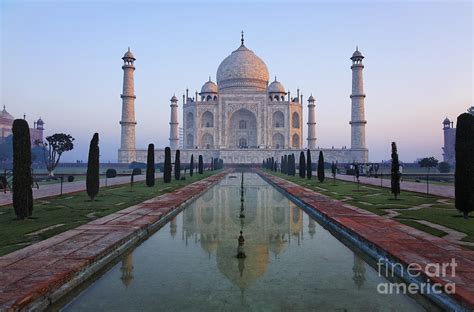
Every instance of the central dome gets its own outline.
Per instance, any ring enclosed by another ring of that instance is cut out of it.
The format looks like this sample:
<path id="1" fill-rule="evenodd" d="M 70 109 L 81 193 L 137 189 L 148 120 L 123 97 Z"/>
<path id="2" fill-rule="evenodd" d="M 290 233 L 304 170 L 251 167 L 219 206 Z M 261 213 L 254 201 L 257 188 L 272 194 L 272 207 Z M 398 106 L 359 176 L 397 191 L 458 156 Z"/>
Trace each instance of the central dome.
<path id="1" fill-rule="evenodd" d="M 222 61 L 218 68 L 216 77 L 219 90 L 230 88 L 247 88 L 261 90 L 266 90 L 269 79 L 269 75 L 267 67 L 263 61 L 249 49 L 242 44 L 238 49 L 234 51 L 226 58 Z"/>

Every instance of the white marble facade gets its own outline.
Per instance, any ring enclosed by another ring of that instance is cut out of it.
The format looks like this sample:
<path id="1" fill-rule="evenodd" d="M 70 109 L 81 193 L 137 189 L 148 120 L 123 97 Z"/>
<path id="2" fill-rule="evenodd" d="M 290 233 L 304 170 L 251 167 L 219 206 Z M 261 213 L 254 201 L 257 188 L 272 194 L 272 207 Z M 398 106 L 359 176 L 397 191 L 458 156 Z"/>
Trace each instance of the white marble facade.
<path id="1" fill-rule="evenodd" d="M 182 102 L 182 125 L 177 123 L 178 100 L 174 95 L 171 99 L 170 144 L 172 150 L 178 149 L 178 126 L 183 127 L 183 147 L 181 148 L 182 162 L 194 155 L 203 155 L 206 160 L 212 157 L 220 157 L 227 163 L 261 163 L 263 159 L 274 156 L 279 160 L 281 155 L 298 152 L 304 149 L 303 138 L 303 96 L 298 89 L 294 98 L 275 77 L 270 84 L 267 66 L 256 54 L 245 46 L 242 37 L 240 46 L 221 62 L 216 75 L 216 83 L 210 79 L 202 85 L 201 91 L 191 96 L 187 89 Z M 352 56 L 353 64 L 353 85 L 358 86 L 353 89 L 352 102 L 352 149 L 324 149 L 326 160 L 344 163 L 368 161 L 368 151 L 365 145 L 364 95 L 362 85 L 362 55 L 357 49 Z M 313 161 L 317 161 L 316 136 L 316 107 L 314 98 L 311 94 L 308 100 L 309 115 L 307 119 L 308 133 L 307 144 L 314 152 Z M 119 162 L 146 161 L 146 149 L 124 150 L 122 137 L 122 148 L 119 152 Z M 163 149 L 156 149 L 155 158 L 157 162 L 163 161 L 164 155 Z M 135 127 L 134 121 L 131 117 L 125 125 Z M 124 101 L 124 105 L 133 109 L 133 105 Z"/>

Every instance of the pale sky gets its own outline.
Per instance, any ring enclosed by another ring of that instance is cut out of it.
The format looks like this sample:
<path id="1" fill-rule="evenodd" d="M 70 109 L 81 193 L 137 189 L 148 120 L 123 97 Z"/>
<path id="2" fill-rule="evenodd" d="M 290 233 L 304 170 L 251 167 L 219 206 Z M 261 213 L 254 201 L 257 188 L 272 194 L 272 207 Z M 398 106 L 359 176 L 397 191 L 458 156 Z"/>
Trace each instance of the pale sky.
<path id="1" fill-rule="evenodd" d="M 390 142 L 397 141 L 401 161 L 410 162 L 419 157 L 432 156 L 441 159 L 443 139 L 442 122 L 446 116 L 453 119 L 473 105 L 473 5 L 471 1 L 169 1 L 14 1 L 2 0 L 1 5 L 1 78 L 0 100 L 10 113 L 18 119 L 25 113 L 30 124 L 40 116 L 45 121 L 46 135 L 62 131 L 76 138 L 74 151 L 64 154 L 64 161 L 86 160 L 89 142 L 94 132 L 100 133 L 101 161 L 116 162 L 120 139 L 122 71 L 122 57 L 129 45 L 137 60 L 135 75 L 137 148 L 146 148 L 149 142 L 158 147 L 167 147 L 169 135 L 170 98 L 175 93 L 178 98 L 181 122 L 182 95 L 187 86 L 193 95 L 211 75 L 214 82 L 217 68 L 221 61 L 240 45 L 240 30 L 245 31 L 245 44 L 266 62 L 272 80 L 276 74 L 280 82 L 295 95 L 298 86 L 305 97 L 304 122 L 306 126 L 306 99 L 312 93 L 316 99 L 317 145 L 324 147 L 350 146 L 350 128 L 351 56 L 357 44 L 365 57 L 366 129 L 370 161 L 390 159 Z"/>

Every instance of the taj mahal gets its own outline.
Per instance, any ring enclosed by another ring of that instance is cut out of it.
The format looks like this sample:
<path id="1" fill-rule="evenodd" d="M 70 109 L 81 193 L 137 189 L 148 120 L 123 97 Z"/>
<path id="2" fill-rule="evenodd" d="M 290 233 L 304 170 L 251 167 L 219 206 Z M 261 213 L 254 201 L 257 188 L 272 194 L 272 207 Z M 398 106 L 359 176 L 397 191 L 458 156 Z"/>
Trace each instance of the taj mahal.
<path id="1" fill-rule="evenodd" d="M 368 163 L 368 149 L 366 145 L 363 78 L 363 55 L 357 48 L 351 57 L 352 67 L 351 119 L 349 123 L 351 128 L 351 148 L 317 148 L 316 123 L 316 101 L 312 94 L 307 99 L 308 112 L 306 145 L 304 145 L 303 132 L 304 121 L 303 114 L 304 97 L 298 89 L 294 97 L 276 77 L 270 82 L 269 71 L 264 61 L 244 45 L 243 32 L 240 46 L 221 62 L 216 72 L 216 83 L 210 79 L 202 85 L 201 92 L 191 97 L 187 88 L 182 100 L 182 139 L 180 144 L 180 125 L 178 119 L 178 99 L 174 94 L 170 101 L 170 122 L 169 145 L 172 151 L 180 149 L 182 162 L 190 159 L 192 154 L 203 155 L 205 161 L 218 157 L 224 160 L 225 164 L 260 164 L 264 158 L 273 157 L 278 160 L 282 155 L 299 152 L 305 148 L 311 149 L 313 160 L 318 154 L 321 149 L 327 162 L 336 161 L 340 163 Z M 119 163 L 146 162 L 147 148 L 137 149 L 135 145 L 135 100 L 134 85 L 135 57 L 129 49 L 122 58 L 124 62 L 122 68 L 124 72 L 123 80 L 121 132 L 121 145 L 118 151 L 118 159 Z M 155 162 L 164 162 L 164 148 L 155 150 Z"/>

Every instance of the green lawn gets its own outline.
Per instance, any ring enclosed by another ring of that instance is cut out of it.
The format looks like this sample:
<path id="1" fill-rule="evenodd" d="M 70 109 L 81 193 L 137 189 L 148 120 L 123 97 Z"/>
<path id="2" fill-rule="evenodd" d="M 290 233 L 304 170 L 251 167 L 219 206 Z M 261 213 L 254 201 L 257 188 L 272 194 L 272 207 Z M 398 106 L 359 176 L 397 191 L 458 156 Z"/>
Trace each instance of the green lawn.
<path id="1" fill-rule="evenodd" d="M 0 207 L 0 256 L 11 252 L 89 222 L 94 219 L 99 218 L 142 202 L 146 200 L 174 190 L 209 176 L 216 172 L 206 172 L 202 175 L 195 174 L 192 178 L 187 175 L 184 181 L 177 181 L 173 179 L 171 183 L 165 185 L 162 178 L 158 178 L 154 187 L 147 187 L 144 181 L 135 183 L 132 190 L 129 184 L 124 185 L 101 188 L 95 202 L 90 201 L 85 191 L 74 194 L 67 194 L 50 198 L 35 200 L 33 218 L 21 221 L 16 219 L 12 205 Z"/>
<path id="2" fill-rule="evenodd" d="M 454 199 L 447 199 L 435 196 L 426 196 L 418 193 L 403 191 L 402 192 L 399 200 L 394 200 L 388 188 L 382 188 L 370 185 L 359 184 L 359 188 L 356 183 L 337 180 L 333 182 L 332 178 L 327 179 L 321 184 L 314 175 L 311 180 L 305 179 L 301 179 L 298 175 L 294 177 L 265 170 L 270 173 L 311 189 L 328 196 L 339 200 L 344 199 L 352 205 L 369 211 L 379 215 L 383 215 L 387 213 L 384 209 L 403 209 L 424 204 L 430 204 L 434 206 L 417 210 L 397 210 L 400 214 L 396 220 L 400 222 L 436 236 L 443 236 L 447 233 L 419 223 L 412 220 L 423 220 L 442 225 L 467 234 L 468 236 L 463 240 L 474 242 L 474 215 L 467 220 L 463 219 L 461 214 L 454 208 Z M 444 199 L 445 203 L 437 201 Z"/>

